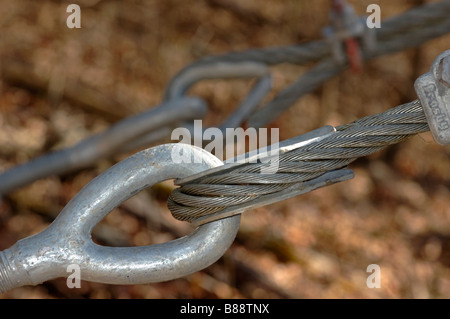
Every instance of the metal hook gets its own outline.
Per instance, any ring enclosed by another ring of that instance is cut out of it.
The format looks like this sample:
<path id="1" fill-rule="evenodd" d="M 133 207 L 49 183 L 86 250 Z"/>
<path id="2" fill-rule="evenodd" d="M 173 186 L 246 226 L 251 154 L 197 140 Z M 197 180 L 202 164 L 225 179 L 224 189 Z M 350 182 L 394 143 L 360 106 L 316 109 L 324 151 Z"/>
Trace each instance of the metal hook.
<path id="1" fill-rule="evenodd" d="M 91 231 L 100 220 L 121 203 L 143 189 L 157 183 L 168 179 L 185 177 L 222 164 L 220 160 L 208 152 L 196 147 L 184 144 L 166 144 L 142 151 L 120 162 L 90 182 L 70 201 L 50 226 L 40 233 L 21 240 L 11 247 L 0 252 L 0 293 L 25 285 L 35 285 L 54 278 L 67 276 L 67 266 L 77 264 L 80 268 L 82 280 L 114 284 L 138 284 L 170 280 L 193 273 L 210 265 L 220 258 L 233 242 L 239 227 L 240 215 L 206 224 L 197 228 L 189 235 L 167 243 L 138 247 L 107 247 L 96 244 L 91 240 Z M 191 154 L 194 159 L 191 164 L 177 163 L 172 160 L 173 149 Z"/>

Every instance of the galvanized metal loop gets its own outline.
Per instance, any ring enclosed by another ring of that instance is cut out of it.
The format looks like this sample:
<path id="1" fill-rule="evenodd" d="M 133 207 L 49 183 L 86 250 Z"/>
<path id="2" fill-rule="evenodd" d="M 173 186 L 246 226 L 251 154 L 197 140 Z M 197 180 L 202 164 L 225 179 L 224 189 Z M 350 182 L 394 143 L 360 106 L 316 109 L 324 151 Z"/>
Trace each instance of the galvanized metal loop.
<path id="1" fill-rule="evenodd" d="M 259 62 L 248 61 L 242 62 L 220 62 L 207 63 L 196 65 L 190 68 L 185 69 L 174 77 L 172 81 L 168 85 L 164 95 L 164 100 L 170 100 L 185 95 L 188 90 L 197 82 L 208 79 L 219 79 L 242 78 L 249 78 L 253 77 L 260 78 L 269 75 L 269 70 L 266 64 Z"/>
<path id="2" fill-rule="evenodd" d="M 189 235 L 167 243 L 136 247 L 105 247 L 94 243 L 91 238 L 91 231 L 100 220 L 123 201 L 145 188 L 167 179 L 185 177 L 222 164 L 220 160 L 208 152 L 193 146 L 182 144 L 166 144 L 139 152 L 112 167 L 85 186 L 67 205 L 51 225 L 40 233 L 17 242 L 14 246 L 0 253 L 0 292 L 23 285 L 36 284 L 58 277 L 68 276 L 67 265 L 75 264 L 80 266 L 82 280 L 114 284 L 139 284 L 164 281 L 187 275 L 205 268 L 220 258 L 233 242 L 239 227 L 240 215 L 225 219 L 198 227 Z M 194 160 L 190 163 L 177 163 L 172 160 L 172 153 L 176 146 L 176 151 L 189 152 Z"/>
<path id="3" fill-rule="evenodd" d="M 249 61 L 228 62 L 220 61 L 212 61 L 199 64 L 195 64 L 191 67 L 186 68 L 176 75 L 168 85 L 164 95 L 164 100 L 169 100 L 179 98 L 185 96 L 188 90 L 195 84 L 200 81 L 210 79 L 256 78 L 258 79 L 254 86 L 247 96 L 230 116 L 224 121 L 220 127 L 224 132 L 227 127 L 238 127 L 244 122 L 259 105 L 270 90 L 271 89 L 272 81 L 269 68 L 265 63 Z"/>

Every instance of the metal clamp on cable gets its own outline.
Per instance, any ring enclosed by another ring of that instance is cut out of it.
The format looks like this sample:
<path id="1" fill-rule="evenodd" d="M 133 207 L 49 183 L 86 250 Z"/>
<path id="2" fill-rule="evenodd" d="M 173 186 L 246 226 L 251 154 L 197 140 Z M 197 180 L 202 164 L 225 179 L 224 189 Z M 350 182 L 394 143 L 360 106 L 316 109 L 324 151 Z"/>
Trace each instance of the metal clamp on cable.
<path id="1" fill-rule="evenodd" d="M 450 145 L 450 50 L 448 50 L 438 56 L 433 63 L 429 72 L 419 77 L 415 83 L 415 89 L 418 95 L 425 113 L 431 132 L 435 141 L 441 145 Z"/>
<path id="2" fill-rule="evenodd" d="M 347 57 L 353 71 L 361 71 L 363 61 L 358 40 L 362 41 L 363 50 L 371 50 L 375 47 L 376 35 L 374 30 L 366 27 L 365 21 L 366 17 L 363 16 L 359 17 L 355 12 L 353 7 L 344 0 L 333 0 L 330 15 L 331 25 L 323 29 L 323 33 L 328 42 L 330 43 L 333 56 L 339 64 L 345 63 Z"/>

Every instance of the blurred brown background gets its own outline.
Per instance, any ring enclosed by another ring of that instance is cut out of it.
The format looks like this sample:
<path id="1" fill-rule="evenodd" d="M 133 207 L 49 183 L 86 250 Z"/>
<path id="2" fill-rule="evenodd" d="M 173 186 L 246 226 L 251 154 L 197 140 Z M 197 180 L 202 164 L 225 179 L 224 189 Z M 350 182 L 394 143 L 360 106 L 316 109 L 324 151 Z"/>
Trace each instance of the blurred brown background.
<path id="1" fill-rule="evenodd" d="M 203 56 L 260 47 L 289 45 L 321 38 L 321 29 L 328 24 L 329 1 L 284 0 L 278 1 L 238 0 L 151 0 L 121 1 L 79 0 L 74 2 L 81 6 L 82 29 L 68 29 L 66 7 L 75 1 L 0 1 L 0 86 L 0 171 L 54 150 L 70 146 L 92 134 L 103 130 L 120 119 L 147 109 L 159 103 L 168 81 L 183 67 Z M 357 176 L 352 180 L 246 213 L 236 240 L 225 256 L 209 268 L 184 278 L 163 283 L 131 286 L 115 286 L 83 281 L 80 289 L 67 289 L 64 279 L 53 280 L 38 286 L 18 288 L 3 294 L 1 298 L 450 298 L 450 245 L 449 148 L 435 145 L 430 134 L 426 133 L 351 164 Z M 362 74 L 347 71 L 327 82 L 322 88 L 305 96 L 270 125 L 280 128 L 281 140 L 301 134 L 326 124 L 337 125 L 416 99 L 413 84 L 416 78 L 427 71 L 434 58 L 449 47 L 450 35 L 426 43 L 420 47 L 367 62 Z M 0 249 L 8 248 L 18 240 L 43 230 L 78 191 L 92 179 L 124 156 L 101 160 L 96 167 L 74 174 L 40 180 L 5 197 L 0 205 Z M 164 204 L 170 191 L 169 183 L 141 193 L 108 215 L 95 229 L 94 239 L 102 244 L 123 246 L 146 245 L 170 240 L 189 230 L 189 226 L 173 220 Z M 196 85 L 190 93 L 206 98 L 210 109 L 205 122 L 217 126 L 249 90 L 251 81 L 211 81 Z M 350 0 L 360 15 L 371 2 L 381 5 L 382 20 L 428 1 Z M 293 81 L 311 66 L 281 65 L 273 68 L 274 93 Z M 366 285 L 368 264 L 378 264 L 381 268 L 381 289 L 369 289 Z M 78 94 L 83 88 L 96 93 L 92 97 Z"/>

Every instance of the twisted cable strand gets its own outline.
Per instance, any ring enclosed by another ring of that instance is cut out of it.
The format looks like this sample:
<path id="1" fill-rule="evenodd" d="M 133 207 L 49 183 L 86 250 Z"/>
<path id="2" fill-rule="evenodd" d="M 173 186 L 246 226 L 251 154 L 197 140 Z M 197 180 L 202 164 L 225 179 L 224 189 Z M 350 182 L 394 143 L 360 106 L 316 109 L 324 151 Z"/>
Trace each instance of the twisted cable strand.
<path id="1" fill-rule="evenodd" d="M 348 67 L 346 64 L 339 64 L 333 58 L 325 58 L 301 76 L 293 83 L 276 94 L 274 98 L 264 105 L 249 117 L 248 121 L 248 125 L 256 128 L 262 127 L 276 118 L 297 101 L 302 96 L 320 87 L 327 80 L 339 74 Z M 405 33 L 400 33 L 387 37 L 377 39 L 377 45 L 375 49 L 368 52 L 363 50 L 363 59 L 367 60 L 409 48 L 418 46 L 428 40 L 450 32 L 450 19 L 440 19 L 438 24 L 432 24 L 413 30 L 405 30 Z M 441 7 L 447 18 L 450 14 L 450 1 L 446 1 Z M 379 31 L 384 30 L 384 23 L 383 28 Z"/>
<path id="2" fill-rule="evenodd" d="M 214 173 L 182 185 L 173 191 L 168 201 L 168 206 L 175 218 L 188 221 L 217 212 L 227 207 L 242 203 L 246 203 L 256 199 L 265 194 L 272 194 L 282 191 L 295 184 L 305 182 L 317 177 L 331 170 L 343 168 L 360 157 L 369 155 L 389 145 L 398 143 L 416 134 L 429 130 L 420 102 L 416 100 L 396 107 L 382 113 L 365 117 L 348 124 L 337 127 L 337 132 L 324 139 L 279 155 L 279 168 L 276 173 L 264 174 L 260 171 L 268 163 L 247 163 L 231 169 L 223 173 Z"/>
<path id="3" fill-rule="evenodd" d="M 331 55 L 329 44 L 324 40 L 309 42 L 296 45 L 281 47 L 274 47 L 231 52 L 217 56 L 210 56 L 200 59 L 187 67 L 194 67 L 199 64 L 218 62 L 235 62 L 252 61 L 264 63 L 271 65 L 283 63 L 304 64 L 320 60 Z M 437 29 L 446 24 L 450 10 L 450 0 L 445 0 L 440 2 L 428 4 L 409 10 L 400 15 L 393 17 L 382 22 L 383 27 L 377 31 L 377 40 L 381 42 L 392 40 L 407 45 L 408 39 L 402 38 L 408 34 L 417 34 L 417 31 L 425 29 Z"/>

